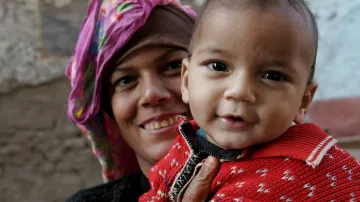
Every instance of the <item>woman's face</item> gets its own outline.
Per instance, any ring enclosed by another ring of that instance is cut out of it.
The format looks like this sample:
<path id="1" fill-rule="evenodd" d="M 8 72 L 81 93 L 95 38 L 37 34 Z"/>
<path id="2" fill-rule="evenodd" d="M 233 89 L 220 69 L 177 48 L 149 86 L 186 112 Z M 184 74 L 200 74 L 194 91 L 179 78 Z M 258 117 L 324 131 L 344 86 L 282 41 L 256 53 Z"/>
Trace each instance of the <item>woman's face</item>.
<path id="1" fill-rule="evenodd" d="M 180 115 L 189 114 L 189 107 L 181 101 L 181 83 L 181 60 L 187 56 L 187 51 L 171 48 L 159 47 L 157 48 L 146 48 L 138 51 L 130 57 L 123 60 L 116 68 L 111 76 L 111 81 L 113 92 L 111 99 L 112 108 L 114 116 L 122 135 L 125 140 L 135 152 L 142 171 L 146 174 L 148 170 L 152 166 L 164 156 L 169 149 L 175 137 L 175 116 Z"/>

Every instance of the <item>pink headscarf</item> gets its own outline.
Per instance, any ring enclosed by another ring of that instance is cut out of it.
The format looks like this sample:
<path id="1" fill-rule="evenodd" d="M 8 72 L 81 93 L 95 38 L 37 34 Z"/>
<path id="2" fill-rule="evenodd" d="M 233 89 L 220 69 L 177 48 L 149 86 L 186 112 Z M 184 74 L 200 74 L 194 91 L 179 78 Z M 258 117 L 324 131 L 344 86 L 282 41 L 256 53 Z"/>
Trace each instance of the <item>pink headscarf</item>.
<path id="1" fill-rule="evenodd" d="M 194 18 L 196 14 L 189 8 L 181 5 L 178 0 L 93 0 L 89 7 L 87 16 L 84 21 L 75 49 L 67 67 L 66 74 L 70 79 L 72 88 L 68 102 L 68 115 L 71 120 L 76 123 L 83 132 L 90 140 L 92 144 L 93 151 L 99 160 L 103 170 L 103 177 L 105 182 L 119 178 L 124 175 L 138 170 L 137 161 L 133 152 L 124 141 L 115 122 L 101 106 L 101 101 L 103 78 L 105 70 L 111 60 L 115 57 L 123 58 L 136 48 L 143 47 L 138 44 L 147 45 L 153 43 L 154 38 L 149 37 L 145 40 L 139 43 L 132 44 L 131 40 L 135 33 L 146 23 L 151 12 L 156 6 L 170 6 L 175 7 L 187 16 Z M 164 39 L 163 44 L 176 46 L 177 44 Z M 134 46 L 122 53 L 122 48 L 123 50 L 128 43 Z M 119 55 L 119 50 L 121 50 L 122 55 Z M 123 161 L 126 156 L 126 162 Z M 155 41 L 153 45 L 157 45 Z"/>

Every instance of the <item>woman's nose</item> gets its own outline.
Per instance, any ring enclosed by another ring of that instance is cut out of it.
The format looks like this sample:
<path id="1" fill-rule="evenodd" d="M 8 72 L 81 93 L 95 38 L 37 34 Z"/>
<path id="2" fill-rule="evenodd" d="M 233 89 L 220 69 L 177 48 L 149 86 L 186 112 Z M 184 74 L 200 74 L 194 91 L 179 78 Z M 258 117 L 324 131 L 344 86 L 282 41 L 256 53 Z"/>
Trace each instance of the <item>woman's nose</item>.
<path id="1" fill-rule="evenodd" d="M 158 106 L 164 103 L 169 100 L 170 100 L 171 96 L 171 94 L 167 88 L 166 87 L 164 82 L 157 76 L 148 76 L 150 77 L 144 79 L 141 88 L 140 105 L 145 107 Z"/>
<path id="2" fill-rule="evenodd" d="M 243 71 L 235 75 L 232 75 L 230 82 L 228 82 L 227 87 L 224 94 L 225 99 L 230 100 L 241 102 L 249 103 L 251 104 L 255 103 L 256 99 L 256 89 L 255 83 L 250 74 L 250 73 L 245 72 Z"/>

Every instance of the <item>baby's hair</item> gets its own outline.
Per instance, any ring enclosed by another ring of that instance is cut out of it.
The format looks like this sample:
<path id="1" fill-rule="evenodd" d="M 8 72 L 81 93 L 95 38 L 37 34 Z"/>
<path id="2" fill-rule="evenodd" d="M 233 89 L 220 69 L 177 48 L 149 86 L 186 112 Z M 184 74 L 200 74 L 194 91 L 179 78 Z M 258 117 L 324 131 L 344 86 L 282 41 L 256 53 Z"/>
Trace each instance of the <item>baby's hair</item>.
<path id="1" fill-rule="evenodd" d="M 193 36 L 190 43 L 189 49 L 190 55 L 193 48 L 194 42 L 198 36 L 198 32 L 203 18 L 204 14 L 211 10 L 220 6 L 223 6 L 230 9 L 239 8 L 247 8 L 251 6 L 255 6 L 264 10 L 270 7 L 270 6 L 274 6 L 282 4 L 286 4 L 300 13 L 304 18 L 306 23 L 309 18 L 313 33 L 313 39 L 315 51 L 312 65 L 311 66 L 311 71 L 308 83 L 312 82 L 314 77 L 316 60 L 318 45 L 318 28 L 316 20 L 314 15 L 311 11 L 307 4 L 304 0 L 207 0 L 203 7 L 198 17 L 194 27 L 194 31 Z"/>

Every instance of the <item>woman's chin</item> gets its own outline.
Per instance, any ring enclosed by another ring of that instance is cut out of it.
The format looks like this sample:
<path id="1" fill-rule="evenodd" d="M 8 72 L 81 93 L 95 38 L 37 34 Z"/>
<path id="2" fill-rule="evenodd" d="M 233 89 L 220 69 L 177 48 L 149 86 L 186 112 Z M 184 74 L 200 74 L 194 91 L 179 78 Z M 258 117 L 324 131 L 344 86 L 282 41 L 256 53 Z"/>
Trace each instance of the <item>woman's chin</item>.
<path id="1" fill-rule="evenodd" d="M 155 130 L 148 130 L 142 129 L 141 133 L 143 144 L 144 155 L 148 156 L 151 159 L 155 162 L 157 162 L 166 155 L 169 150 L 175 139 L 176 135 L 175 136 L 176 130 L 175 125 L 172 126 L 163 128 Z"/>
<path id="2" fill-rule="evenodd" d="M 150 148 L 148 148 L 152 150 L 150 151 L 148 151 L 148 155 L 152 155 L 150 157 L 154 163 L 154 165 L 164 157 L 165 157 L 168 152 L 169 151 L 172 144 L 174 140 L 173 139 L 171 140 L 167 140 L 163 141 L 160 143 L 158 143 Z"/>

